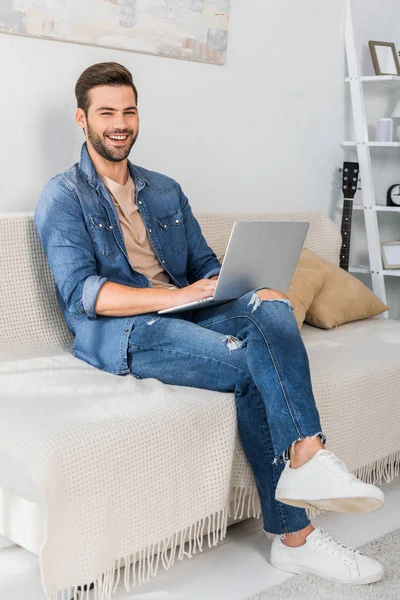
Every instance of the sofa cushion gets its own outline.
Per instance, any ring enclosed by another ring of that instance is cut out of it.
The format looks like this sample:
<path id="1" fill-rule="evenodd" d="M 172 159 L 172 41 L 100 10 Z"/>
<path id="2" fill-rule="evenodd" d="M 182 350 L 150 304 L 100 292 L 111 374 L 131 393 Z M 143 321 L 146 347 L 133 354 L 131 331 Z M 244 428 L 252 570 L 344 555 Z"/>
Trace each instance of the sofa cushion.
<path id="1" fill-rule="evenodd" d="M 315 253 L 308 250 L 309 261 L 314 264 L 314 268 L 325 274 L 323 285 L 315 297 L 306 314 L 305 320 L 310 324 L 320 328 L 329 329 L 353 321 L 371 318 L 390 309 L 366 286 L 362 282 L 345 270 L 320 257 Z"/>
<path id="2" fill-rule="evenodd" d="M 301 333 L 309 358 L 313 388 L 323 427 L 328 439 L 328 445 L 352 470 L 364 465 L 370 465 L 391 454 L 393 460 L 400 447 L 400 430 L 399 426 L 400 408 L 400 321 L 375 317 L 370 319 L 352 322 L 331 330 L 322 330 L 304 323 Z M 383 461 L 379 470 L 373 477 L 374 481 L 390 480 L 390 470 Z M 371 478 L 371 471 L 366 468 L 361 471 L 363 478 Z"/>

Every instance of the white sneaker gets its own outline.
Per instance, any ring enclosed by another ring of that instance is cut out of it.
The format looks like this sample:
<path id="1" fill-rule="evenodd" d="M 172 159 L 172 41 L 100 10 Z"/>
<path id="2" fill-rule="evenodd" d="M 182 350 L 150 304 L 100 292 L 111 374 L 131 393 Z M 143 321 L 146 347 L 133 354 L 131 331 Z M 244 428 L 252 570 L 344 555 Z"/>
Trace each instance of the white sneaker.
<path id="1" fill-rule="evenodd" d="M 378 581 L 384 576 L 384 567 L 377 561 L 364 555 L 358 551 L 340 544 L 318 527 L 312 533 L 307 536 L 305 544 L 294 548 L 283 545 L 279 535 L 274 537 L 271 549 L 270 562 L 273 567 L 295 574 L 313 574 L 335 582 L 351 584 L 366 584 Z"/>
<path id="2" fill-rule="evenodd" d="M 364 483 L 359 480 L 347 469 L 346 465 L 331 452 L 322 448 L 306 463 L 297 469 L 290 468 L 290 460 L 286 465 L 279 479 L 275 494 L 275 500 L 293 506 L 305 508 L 314 508 L 339 512 L 356 513 L 364 513 L 376 511 L 384 505 L 385 494 L 376 486 Z"/>

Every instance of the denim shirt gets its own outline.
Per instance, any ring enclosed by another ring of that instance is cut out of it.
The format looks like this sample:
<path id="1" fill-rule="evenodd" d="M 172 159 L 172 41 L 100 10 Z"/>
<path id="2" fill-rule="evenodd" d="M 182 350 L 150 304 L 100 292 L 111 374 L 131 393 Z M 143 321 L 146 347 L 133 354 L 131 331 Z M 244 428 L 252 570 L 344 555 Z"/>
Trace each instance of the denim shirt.
<path id="1" fill-rule="evenodd" d="M 88 152 L 86 142 L 82 146 L 80 162 L 61 174 L 54 176 L 44 187 L 34 214 L 34 222 L 56 283 L 56 295 L 69 329 L 75 337 L 71 354 L 99 369 L 120 375 L 128 374 L 127 354 L 128 342 L 135 316 L 116 317 L 95 314 L 95 305 L 100 288 L 108 281 L 138 288 L 152 287 L 146 276 L 134 270 L 130 264 L 116 208 L 108 190 L 98 175 Z M 203 278 L 208 278 L 219 273 L 221 266 L 216 256 L 204 238 L 187 199 L 178 183 L 167 176 L 138 167 L 128 161 L 128 167 L 136 187 L 136 201 L 151 244 L 157 257 L 175 285 L 181 288 Z"/>

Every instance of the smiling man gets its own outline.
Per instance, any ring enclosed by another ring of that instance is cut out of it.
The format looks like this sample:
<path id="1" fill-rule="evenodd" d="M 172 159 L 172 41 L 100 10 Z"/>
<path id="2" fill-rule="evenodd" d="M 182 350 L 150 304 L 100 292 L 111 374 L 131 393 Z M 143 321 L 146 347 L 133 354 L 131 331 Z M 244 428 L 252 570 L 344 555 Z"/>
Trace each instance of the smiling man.
<path id="1" fill-rule="evenodd" d="M 116 63 L 98 63 L 83 71 L 76 84 L 77 111 L 75 120 L 86 136 L 79 163 L 52 178 L 44 188 L 33 218 L 56 282 L 57 299 L 74 338 L 73 355 L 99 369 L 120 375 L 157 379 L 165 383 L 235 393 L 239 433 L 245 454 L 254 473 L 261 504 L 265 531 L 275 534 L 270 557 L 274 566 L 293 573 L 309 572 L 345 583 L 371 583 L 381 578 L 384 572 L 380 563 L 336 542 L 322 530 L 311 525 L 304 507 L 312 507 L 341 512 L 369 512 L 381 508 L 385 498 L 380 489 L 357 480 L 326 446 L 312 389 L 308 358 L 290 303 L 284 293 L 266 288 L 253 290 L 234 301 L 186 313 L 159 316 L 157 311 L 212 296 L 221 264 L 207 243 L 179 184 L 169 177 L 134 165 L 127 159 L 139 133 L 138 94 L 128 69 Z"/>

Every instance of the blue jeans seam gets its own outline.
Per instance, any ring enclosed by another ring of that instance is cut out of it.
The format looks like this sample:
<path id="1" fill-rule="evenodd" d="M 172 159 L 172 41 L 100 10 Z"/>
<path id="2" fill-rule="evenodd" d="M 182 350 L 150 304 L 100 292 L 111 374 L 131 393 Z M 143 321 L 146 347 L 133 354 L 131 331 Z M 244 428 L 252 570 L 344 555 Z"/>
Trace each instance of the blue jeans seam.
<path id="1" fill-rule="evenodd" d="M 204 360 L 208 360 L 231 368 L 237 371 L 243 373 L 247 377 L 251 377 L 248 371 L 245 371 L 242 369 L 224 361 L 197 354 L 191 352 L 187 352 L 180 350 L 175 350 L 158 346 L 156 347 L 150 346 L 134 345 L 130 344 L 129 347 L 141 349 L 140 348 L 151 350 L 160 350 L 166 352 L 174 353 L 176 354 L 197 357 L 201 358 Z M 232 389 L 232 394 L 234 391 Z"/>
<path id="2" fill-rule="evenodd" d="M 298 422 L 292 410 L 290 401 L 287 394 L 287 391 L 283 383 L 280 372 L 270 345 L 263 332 L 260 328 L 255 320 L 251 316 L 244 314 L 246 315 L 237 315 L 227 318 L 214 321 L 206 325 L 201 325 L 205 328 L 210 329 L 211 326 L 214 325 L 238 318 L 246 318 L 253 322 L 253 323 L 259 331 L 263 338 L 266 346 L 269 352 L 281 387 L 286 404 L 291 416 L 299 436 L 303 438 L 305 437 L 301 430 Z"/>
<path id="3" fill-rule="evenodd" d="M 275 500 L 276 509 L 280 516 L 282 523 L 283 527 L 283 531 L 279 533 L 293 533 L 287 530 L 291 528 L 287 524 L 285 512 L 285 505 L 279 501 Z M 263 402 L 258 389 L 257 386 L 255 386 L 259 401 L 258 405 L 261 421 L 266 420 L 268 425 L 268 420 L 264 410 L 262 409 L 263 405 Z M 273 487 L 275 491 L 277 486 L 278 481 L 276 475 L 276 470 L 272 469 L 271 471 L 273 479 Z M 310 519 L 309 519 L 305 510 L 304 511 L 307 523 L 305 524 L 303 528 L 307 527 L 310 523 Z M 267 443 L 267 439 L 265 436 L 262 440 L 263 446 L 267 448 L 266 441 Z M 267 531 L 264 526 L 264 531 Z M 296 531 L 300 531 L 297 528 Z"/>
<path id="4" fill-rule="evenodd" d="M 260 415 L 261 421 L 267 420 L 266 414 L 263 408 L 263 401 L 261 397 L 260 393 L 256 385 L 255 386 L 256 391 L 258 398 L 258 407 Z M 286 529 L 286 525 L 284 513 L 281 504 L 275 500 L 276 508 L 279 513 L 282 523 L 284 529 Z M 275 490 L 277 485 L 277 481 L 275 473 L 275 469 L 271 469 L 272 473 L 273 481 L 273 489 Z M 266 435 L 262 439 L 262 444 L 265 449 L 266 454 L 269 455 L 268 451 Z M 273 448 L 272 451 L 273 454 Z"/>

